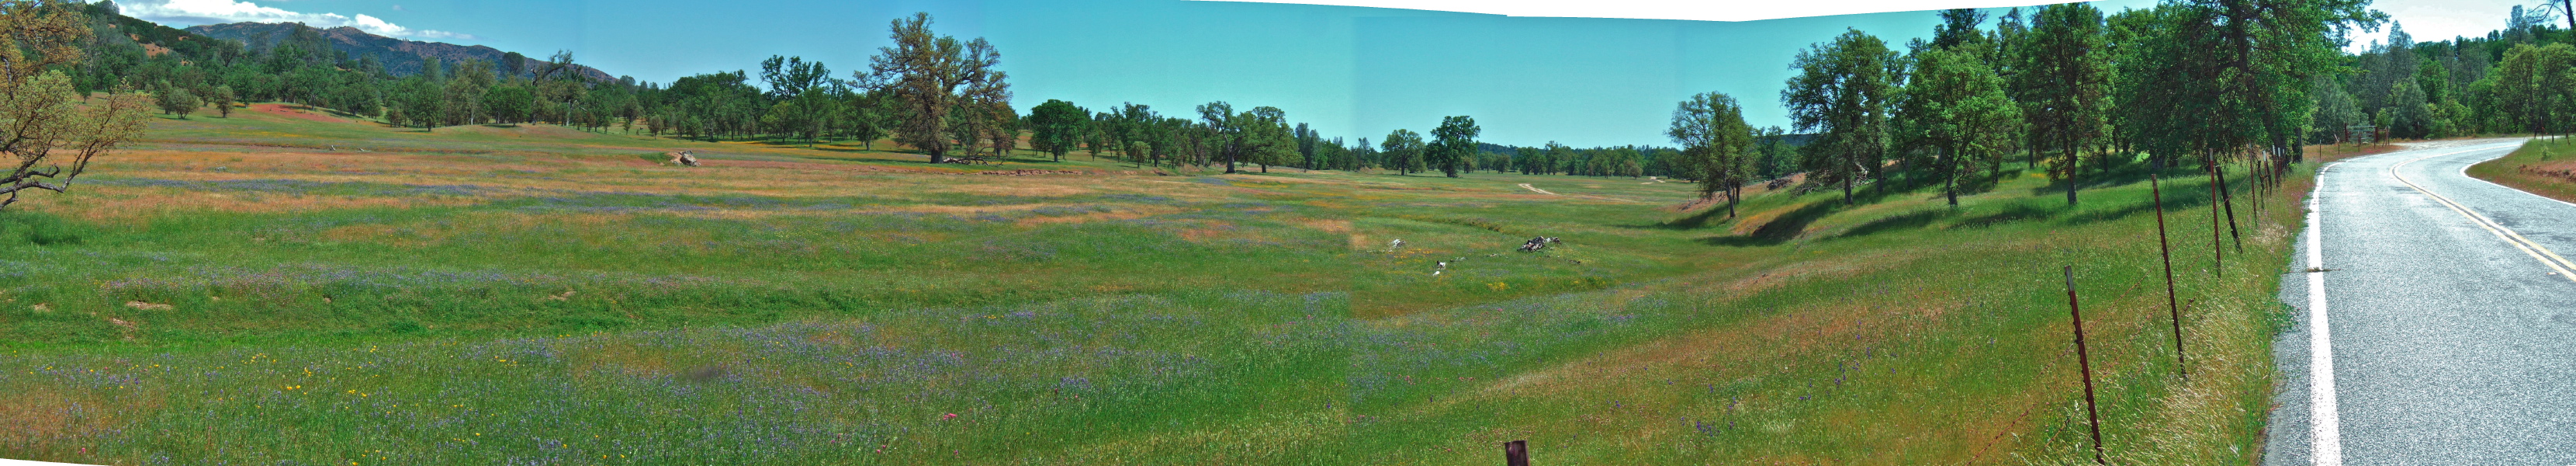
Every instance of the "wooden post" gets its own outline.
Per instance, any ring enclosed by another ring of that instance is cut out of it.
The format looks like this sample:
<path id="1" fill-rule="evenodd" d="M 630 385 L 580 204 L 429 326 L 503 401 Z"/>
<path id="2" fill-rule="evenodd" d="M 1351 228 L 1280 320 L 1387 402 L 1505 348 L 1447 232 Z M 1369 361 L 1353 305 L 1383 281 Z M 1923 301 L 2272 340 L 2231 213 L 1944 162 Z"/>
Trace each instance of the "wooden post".
<path id="1" fill-rule="evenodd" d="M 2158 174 L 2150 173 L 2151 188 L 2159 230 L 2159 239 L 2167 284 L 2169 311 L 2171 315 L 2177 360 L 2177 369 L 2184 379 L 2188 378 L 2187 364 L 2184 354 L 2183 338 L 2178 308 L 2167 228 L 2161 203 L 2160 180 Z"/>
<path id="2" fill-rule="evenodd" d="M 1525 440 L 1515 440 L 1503 444 L 1505 452 L 1507 466 L 1529 466 L 1530 464 L 1528 457 Z"/>
<path id="3" fill-rule="evenodd" d="M 2099 427 L 2098 409 L 2096 406 L 2093 379 L 2089 366 L 2089 356 L 2085 342 L 2082 320 L 2071 265 L 2064 267 L 2068 293 L 2070 310 L 2073 320 L 2073 331 L 2079 357 L 2079 366 L 2082 372 L 2087 410 L 2095 456 L 2097 464 L 2108 465 Z"/>

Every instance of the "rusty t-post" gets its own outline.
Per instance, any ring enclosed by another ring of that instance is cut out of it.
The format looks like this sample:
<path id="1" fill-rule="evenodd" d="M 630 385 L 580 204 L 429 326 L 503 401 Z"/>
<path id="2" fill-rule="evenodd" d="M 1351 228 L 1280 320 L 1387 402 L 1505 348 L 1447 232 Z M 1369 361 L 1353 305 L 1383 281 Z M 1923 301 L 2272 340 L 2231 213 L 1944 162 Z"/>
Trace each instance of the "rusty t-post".
<path id="1" fill-rule="evenodd" d="M 2214 157 L 2205 167 L 2206 173 L 2210 175 L 2211 180 L 2209 201 L 2212 215 L 2213 273 L 2218 277 L 2223 277 L 2223 244 L 2221 234 L 2221 212 L 2220 208 L 2221 196 L 2218 184 L 2222 182 L 2220 174 L 2215 165 Z"/>
<path id="2" fill-rule="evenodd" d="M 2177 369 L 2183 378 L 2188 379 L 2188 371 L 2185 357 L 2175 285 L 2167 228 L 2161 201 L 2160 180 L 2158 174 L 2150 173 L 2151 188 L 2158 226 L 2159 239 L 2167 284 L 2169 311 L 2171 318 L 2177 361 Z"/>
<path id="3" fill-rule="evenodd" d="M 2095 457 L 2097 464 L 2108 465 L 2107 459 L 2100 432 L 2098 410 L 2096 406 L 2093 379 L 2089 366 L 2089 355 L 2086 349 L 2082 320 L 2071 265 L 2064 267 L 2071 315 L 2073 319 L 2073 331 L 2079 358 L 2079 366 L 2082 372 L 2085 391 L 2085 398 Z"/>

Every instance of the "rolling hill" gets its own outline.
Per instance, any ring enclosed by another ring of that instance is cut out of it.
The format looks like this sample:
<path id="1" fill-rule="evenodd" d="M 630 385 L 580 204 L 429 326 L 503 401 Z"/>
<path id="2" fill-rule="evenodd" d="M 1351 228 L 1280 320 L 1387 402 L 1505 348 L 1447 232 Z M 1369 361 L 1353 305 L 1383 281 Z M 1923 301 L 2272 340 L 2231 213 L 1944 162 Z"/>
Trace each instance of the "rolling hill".
<path id="1" fill-rule="evenodd" d="M 258 23 L 244 22 L 188 27 L 186 31 L 217 39 L 238 40 L 255 48 L 271 46 L 290 37 L 299 29 L 314 29 L 337 49 L 350 55 L 352 59 L 372 55 L 390 71 L 398 75 L 407 75 L 420 72 L 424 58 L 433 58 L 451 64 L 473 59 L 498 64 L 514 56 L 509 52 L 487 46 L 415 41 L 374 35 L 352 27 L 317 29 L 298 23 Z M 583 65 L 575 65 L 583 75 L 597 81 L 613 81 L 618 78 L 603 71 Z M 515 56 L 521 62 L 520 70 L 535 70 L 544 63 L 539 57 Z"/>

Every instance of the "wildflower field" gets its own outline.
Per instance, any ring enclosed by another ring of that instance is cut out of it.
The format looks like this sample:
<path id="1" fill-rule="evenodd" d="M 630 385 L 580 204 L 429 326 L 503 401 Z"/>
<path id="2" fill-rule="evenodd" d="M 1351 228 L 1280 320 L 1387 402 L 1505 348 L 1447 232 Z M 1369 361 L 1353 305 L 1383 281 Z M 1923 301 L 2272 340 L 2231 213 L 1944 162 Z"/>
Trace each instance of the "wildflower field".
<path id="1" fill-rule="evenodd" d="M 2232 179 L 2241 248 L 2222 233 L 2224 265 L 2213 263 L 2209 178 L 2180 169 L 2164 182 L 2191 377 L 2177 374 L 2145 166 L 2130 162 L 2096 178 L 2073 208 L 2047 177 L 2016 170 L 1950 209 L 1933 189 L 1867 189 L 1853 207 L 1834 192 L 1755 192 L 1730 220 L 1722 204 L 1688 210 L 1696 185 L 1643 179 L 1475 173 L 1459 179 L 1283 169 L 1232 175 L 1086 159 L 933 167 L 878 146 L 684 142 L 538 125 L 411 130 L 276 107 L 223 118 L 157 119 L 146 143 L 103 160 L 66 195 L 34 198 L 0 214 L 0 393 L 0 458 L 122 464 L 1498 464 L 1500 442 L 1523 439 L 1543 464 L 2078 464 L 2092 461 L 2060 266 L 2076 267 L 2110 457 L 2129 464 L 2243 464 L 2256 459 L 2271 388 L 2270 335 L 2286 322 L 2273 294 L 2297 226 L 2306 172 L 2265 193 Z M 706 168 L 659 166 L 662 151 L 695 149 Z M 1512 250 L 1533 235 L 1564 238 L 1541 253 Z"/>

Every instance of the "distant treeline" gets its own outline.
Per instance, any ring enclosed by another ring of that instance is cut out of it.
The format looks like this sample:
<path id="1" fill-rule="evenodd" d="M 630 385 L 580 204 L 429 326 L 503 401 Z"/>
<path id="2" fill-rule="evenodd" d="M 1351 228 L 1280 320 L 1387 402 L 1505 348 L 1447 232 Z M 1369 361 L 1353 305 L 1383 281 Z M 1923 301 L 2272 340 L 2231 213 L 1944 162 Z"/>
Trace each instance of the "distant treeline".
<path id="1" fill-rule="evenodd" d="M 2244 162 L 2265 188 L 2302 155 L 2304 145 L 2368 139 L 2449 137 L 2491 133 L 2565 133 L 2576 126 L 2576 37 L 2546 14 L 2517 6 L 2506 12 L 2508 27 L 2482 37 L 2418 43 L 2365 0 L 2168 0 L 2150 8 L 2108 13 L 2081 2 L 2011 10 L 1995 21 L 1979 9 L 1946 9 L 1928 38 L 1897 45 L 1855 29 L 1799 52 L 1780 98 L 1798 132 L 1813 134 L 1788 157 L 1767 141 L 1780 133 L 1745 125 L 1742 102 L 1722 92 L 1701 93 L 1677 105 L 1669 133 L 1682 156 L 1655 158 L 1658 167 L 1702 181 L 1702 189 L 1734 199 L 1750 180 L 1776 176 L 1791 165 L 1811 183 L 1838 186 L 1851 203 L 1855 186 L 1940 186 L 1954 205 L 1960 193 L 1998 184 L 2009 160 L 2060 180 L 2071 205 L 2086 178 L 2141 158 L 2166 167 L 2195 162 L 2211 175 L 2224 176 L 2230 163 Z M 2386 26 L 2389 42 L 2371 44 L 2362 54 L 2345 53 L 2350 33 Z"/>
<path id="2" fill-rule="evenodd" d="M 1379 137 L 1324 136 L 1276 107 L 1238 108 L 1222 100 L 1171 113 L 1131 102 L 1092 108 L 1055 100 L 1018 110 L 992 44 L 936 35 L 926 14 L 894 20 L 886 46 L 861 69 L 845 74 L 798 57 L 770 57 L 757 70 L 696 74 L 665 84 L 587 77 L 568 51 L 541 60 L 464 61 L 389 67 L 371 54 L 352 58 L 311 27 L 256 45 L 207 37 L 122 16 L 109 4 L 60 3 L 88 9 L 98 39 L 74 77 L 79 91 L 150 90 L 174 113 L 201 102 L 282 101 L 313 105 L 417 127 L 535 122 L 686 138 L 818 143 L 891 139 L 932 159 L 1002 155 L 1026 146 L 1059 159 L 1075 152 L 1143 165 L 1239 166 L 1464 174 L 1478 171 L 1601 176 L 1662 176 L 1715 181 L 1704 187 L 1731 192 L 1749 181 L 1797 173 L 1846 186 L 1897 175 L 1957 186 L 1980 170 L 1992 176 L 2011 158 L 2067 179 L 2128 154 L 2149 153 L 2160 161 L 2254 154 L 2295 161 L 2299 145 L 2381 135 L 2414 138 L 2490 133 L 2565 132 L 2576 126 L 2576 36 L 2537 11 L 2508 11 L 2509 28 L 2480 37 L 2418 43 L 2401 31 L 2359 55 L 2342 52 L 2344 34 L 2386 22 L 2362 0 L 2179 0 L 2111 15 L 2081 4 L 2014 10 L 1992 24 L 1977 10 L 1946 10 L 1931 39 L 1895 46 L 1857 29 L 1801 52 L 1780 101 L 1794 122 L 1789 128 L 1754 128 L 1741 122 L 1743 103 L 1723 93 L 1699 94 L 1676 109 L 1671 147 L 1507 147 L 1477 142 L 1480 130 L 1469 116 L 1446 117 L 1425 134 L 1401 129 Z"/>
<path id="3" fill-rule="evenodd" d="M 299 103 L 415 127 L 537 122 L 703 140 L 860 141 L 865 145 L 886 137 L 940 160 L 957 156 L 989 156 L 1025 146 L 1059 159 L 1070 154 L 1117 158 L 1136 165 L 1252 166 L 1461 174 L 1481 171 L 1604 176 L 1680 175 L 1670 157 L 1677 149 L 1637 146 L 1580 149 L 1552 144 L 1541 147 L 1507 147 L 1475 142 L 1480 130 L 1468 116 L 1446 117 L 1427 134 L 1401 129 L 1379 138 L 1326 137 L 1275 107 L 1236 108 L 1228 102 L 1212 102 L 1169 115 L 1148 105 L 1124 104 L 1092 109 L 1057 100 L 1039 104 L 1024 115 L 1013 108 L 1006 74 L 993 69 L 1001 54 L 979 39 L 966 42 L 930 33 L 928 16 L 898 19 L 890 36 L 897 44 L 881 50 L 865 68 L 842 76 L 826 64 L 795 57 L 770 57 L 755 71 L 724 71 L 683 77 L 665 85 L 626 78 L 610 81 L 584 77 L 569 51 L 544 59 L 386 64 L 375 55 L 353 55 L 337 51 L 322 30 L 297 26 L 284 36 L 257 41 L 221 40 L 124 16 L 109 2 L 84 5 L 98 37 L 75 76 L 80 91 L 145 90 L 162 96 L 164 111 L 181 113 L 204 104 L 267 101 Z M 1783 161 L 1772 174 L 1793 168 Z"/>

